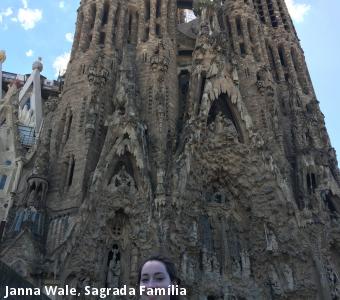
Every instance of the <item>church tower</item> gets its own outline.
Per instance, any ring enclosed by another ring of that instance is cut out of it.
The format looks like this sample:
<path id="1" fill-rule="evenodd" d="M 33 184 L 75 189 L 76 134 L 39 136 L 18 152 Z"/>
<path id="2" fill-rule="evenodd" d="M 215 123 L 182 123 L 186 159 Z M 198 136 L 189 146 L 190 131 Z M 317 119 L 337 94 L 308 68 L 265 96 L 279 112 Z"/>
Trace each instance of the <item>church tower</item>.
<path id="1" fill-rule="evenodd" d="M 335 299 L 339 298 L 340 246 L 340 176 L 335 151 L 331 145 L 298 38 L 284 0 L 110 0 L 82 0 L 79 7 L 74 41 L 62 91 L 58 97 L 52 97 L 44 103 L 42 128 L 38 143 L 23 162 L 5 229 L 5 237 L 0 247 L 1 259 L 36 285 L 54 284 L 75 287 L 81 292 L 86 285 L 101 288 L 136 284 L 138 266 L 143 259 L 155 252 L 167 252 L 177 265 L 182 286 L 187 288 L 187 300 L 244 299 Z"/>

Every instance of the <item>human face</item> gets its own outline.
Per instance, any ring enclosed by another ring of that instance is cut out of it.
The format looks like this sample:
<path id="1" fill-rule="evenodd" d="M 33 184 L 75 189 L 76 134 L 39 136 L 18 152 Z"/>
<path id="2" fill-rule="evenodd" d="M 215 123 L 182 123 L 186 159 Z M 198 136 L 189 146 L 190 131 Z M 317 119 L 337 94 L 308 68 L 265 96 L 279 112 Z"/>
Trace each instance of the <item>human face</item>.
<path id="1" fill-rule="evenodd" d="M 151 260 L 153 261 L 148 261 L 143 265 L 141 273 L 140 286 L 144 286 L 147 288 L 165 288 L 167 292 L 168 285 L 171 285 L 171 280 L 165 266 L 162 262 L 155 260 Z M 144 292 L 141 297 L 142 300 L 169 300 L 171 296 L 167 295 L 147 295 Z"/>

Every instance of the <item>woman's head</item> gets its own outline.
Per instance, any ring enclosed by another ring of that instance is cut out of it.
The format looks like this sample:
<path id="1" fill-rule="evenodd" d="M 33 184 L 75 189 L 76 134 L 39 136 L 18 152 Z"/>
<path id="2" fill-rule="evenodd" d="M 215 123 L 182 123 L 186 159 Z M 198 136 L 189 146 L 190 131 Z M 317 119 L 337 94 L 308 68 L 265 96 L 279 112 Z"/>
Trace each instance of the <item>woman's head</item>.
<path id="1" fill-rule="evenodd" d="M 175 267 L 173 263 L 167 258 L 163 256 L 159 255 L 154 255 L 145 260 L 140 267 L 138 275 L 138 282 L 139 286 L 145 286 L 145 288 L 163 288 L 167 289 L 169 285 L 174 285 L 178 284 L 178 280 Z M 175 300 L 179 298 L 173 295 L 157 296 L 149 296 L 144 293 L 141 295 L 141 299 L 146 300 Z"/>

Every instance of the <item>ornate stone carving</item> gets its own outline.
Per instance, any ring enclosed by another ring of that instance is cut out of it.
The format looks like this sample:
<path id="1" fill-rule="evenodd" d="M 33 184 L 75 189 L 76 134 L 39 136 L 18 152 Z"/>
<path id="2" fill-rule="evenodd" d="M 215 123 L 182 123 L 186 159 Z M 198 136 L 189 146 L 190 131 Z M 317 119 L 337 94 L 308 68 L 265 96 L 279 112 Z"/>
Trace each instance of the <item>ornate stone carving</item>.
<path id="1" fill-rule="evenodd" d="M 118 248 L 114 247 L 113 247 L 110 253 L 112 253 L 112 257 L 108 265 L 108 269 L 106 281 L 106 286 L 109 287 L 119 287 L 119 282 L 121 271 L 120 253 Z"/>
<path id="2" fill-rule="evenodd" d="M 98 56 L 93 64 L 88 67 L 88 72 L 87 77 L 89 82 L 94 85 L 99 87 L 103 87 L 106 83 L 109 78 L 110 74 L 109 70 L 106 67 L 104 63 L 104 57 L 102 56 Z"/>

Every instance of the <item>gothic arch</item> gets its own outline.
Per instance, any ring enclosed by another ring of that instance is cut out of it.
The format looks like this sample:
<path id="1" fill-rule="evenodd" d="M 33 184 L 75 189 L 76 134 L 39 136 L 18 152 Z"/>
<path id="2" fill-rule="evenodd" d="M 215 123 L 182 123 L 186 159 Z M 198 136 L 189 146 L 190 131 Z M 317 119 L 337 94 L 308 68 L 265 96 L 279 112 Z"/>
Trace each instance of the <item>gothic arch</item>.
<path id="1" fill-rule="evenodd" d="M 216 97 L 215 93 L 212 99 L 213 99 L 205 109 L 201 112 L 204 116 L 207 125 L 216 118 L 217 115 L 220 111 L 223 115 L 223 116 L 231 120 L 235 127 L 239 136 L 239 140 L 242 144 L 248 140 L 247 125 L 247 120 L 242 119 L 242 113 L 244 114 L 243 117 L 247 117 L 244 115 L 247 114 L 243 105 L 238 103 L 233 103 L 231 97 L 236 96 L 238 98 L 236 102 L 241 101 L 239 93 L 235 95 L 235 90 L 233 90 L 229 92 L 222 92 Z M 203 101 L 202 105 L 204 106 L 207 104 Z M 247 115 L 248 119 L 250 117 Z"/>
<path id="2" fill-rule="evenodd" d="M 210 107 L 207 120 L 207 125 L 209 126 L 213 121 L 214 123 L 219 114 L 221 114 L 223 118 L 230 120 L 234 126 L 238 134 L 240 142 L 244 142 L 244 137 L 242 136 L 242 132 L 240 126 L 237 121 L 235 117 L 235 112 L 232 111 L 229 104 L 227 98 L 229 97 L 224 93 L 222 93 L 218 98 L 213 101 Z"/>
<path id="3" fill-rule="evenodd" d="M 239 141 L 243 143 L 248 142 L 249 138 L 252 134 L 252 121 L 250 116 L 247 111 L 245 104 L 243 102 L 239 89 L 235 84 L 230 77 L 229 72 L 225 67 L 220 74 L 215 75 L 218 69 L 217 63 L 213 63 L 209 69 L 204 87 L 202 85 L 203 92 L 199 109 L 199 119 L 208 123 L 209 113 L 215 101 L 223 103 L 223 105 L 229 112 L 230 116 L 231 116 L 239 135 Z"/>

